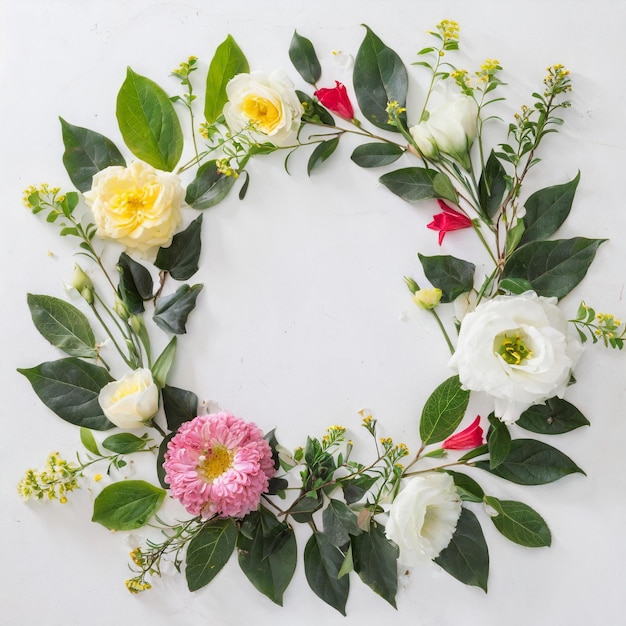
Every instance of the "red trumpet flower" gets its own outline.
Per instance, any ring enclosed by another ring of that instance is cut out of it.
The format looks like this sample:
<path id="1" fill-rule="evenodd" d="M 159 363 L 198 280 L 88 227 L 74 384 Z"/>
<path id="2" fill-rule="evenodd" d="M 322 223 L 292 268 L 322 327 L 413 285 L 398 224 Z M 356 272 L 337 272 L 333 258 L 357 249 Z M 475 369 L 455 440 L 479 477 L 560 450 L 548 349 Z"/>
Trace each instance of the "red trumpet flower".
<path id="1" fill-rule="evenodd" d="M 430 229 L 439 231 L 438 243 L 441 245 L 446 233 L 456 230 L 467 228 L 472 226 L 472 221 L 465 215 L 448 206 L 443 200 L 439 199 L 437 201 L 443 212 L 433 216 L 433 221 L 426 226 Z"/>
<path id="2" fill-rule="evenodd" d="M 313 93 L 318 99 L 322 105 L 337 115 L 347 120 L 352 120 L 354 117 L 354 111 L 345 87 L 342 83 L 335 81 L 336 86 L 333 88 L 320 88 Z"/>
<path id="3" fill-rule="evenodd" d="M 442 449 L 453 450 L 461 450 L 472 449 L 483 444 L 483 430 L 480 426 L 480 416 L 477 416 L 471 425 L 470 425 L 463 430 L 451 436 L 444 441 L 442 445 Z"/>

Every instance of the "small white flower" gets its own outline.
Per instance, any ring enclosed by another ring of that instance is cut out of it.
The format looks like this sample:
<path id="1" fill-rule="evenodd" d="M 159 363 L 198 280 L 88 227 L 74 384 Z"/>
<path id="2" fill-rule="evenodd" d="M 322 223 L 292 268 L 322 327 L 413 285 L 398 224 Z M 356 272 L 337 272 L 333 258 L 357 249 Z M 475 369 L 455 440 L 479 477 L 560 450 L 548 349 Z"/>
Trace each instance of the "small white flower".
<path id="1" fill-rule="evenodd" d="M 436 558 L 449 543 L 454 533 L 461 511 L 461 502 L 455 488 L 453 479 L 449 474 L 432 472 L 410 478 L 393 502 L 386 527 L 386 536 L 399 546 L 399 563 L 409 567 L 420 563 L 425 564 Z"/>
<path id="2" fill-rule="evenodd" d="M 523 411 L 532 405 L 555 396 L 562 397 L 582 350 L 581 342 L 575 334 L 569 332 L 567 320 L 557 306 L 557 298 L 538 297 L 533 291 L 518 295 L 497 297 L 481 304 L 463 318 L 456 351 L 448 364 L 457 370 L 464 389 L 485 392 L 494 399 L 495 415 L 507 423 L 515 422 Z"/>

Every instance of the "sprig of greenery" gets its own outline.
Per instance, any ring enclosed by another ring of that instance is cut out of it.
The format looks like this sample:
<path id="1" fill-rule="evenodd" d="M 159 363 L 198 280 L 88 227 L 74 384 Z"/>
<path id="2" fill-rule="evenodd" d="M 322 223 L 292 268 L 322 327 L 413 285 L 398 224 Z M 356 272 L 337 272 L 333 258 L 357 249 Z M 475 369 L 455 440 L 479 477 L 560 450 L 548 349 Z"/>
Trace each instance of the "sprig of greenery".
<path id="1" fill-rule="evenodd" d="M 609 347 L 619 349 L 623 348 L 626 335 L 626 324 L 623 324 L 620 319 L 616 318 L 612 314 L 598 313 L 584 302 L 581 302 L 575 319 L 569 321 L 574 324 L 581 340 L 584 344 L 590 338 L 594 344 L 601 340 L 605 347 Z"/>

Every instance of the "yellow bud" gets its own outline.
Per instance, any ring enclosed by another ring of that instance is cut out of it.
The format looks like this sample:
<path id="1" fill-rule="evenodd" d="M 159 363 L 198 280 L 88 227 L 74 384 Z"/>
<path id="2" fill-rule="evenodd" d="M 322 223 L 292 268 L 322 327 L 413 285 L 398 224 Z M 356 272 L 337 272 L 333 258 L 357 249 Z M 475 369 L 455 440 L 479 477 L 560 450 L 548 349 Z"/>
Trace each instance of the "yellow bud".
<path id="1" fill-rule="evenodd" d="M 413 301 L 420 307 L 426 310 L 433 310 L 440 302 L 442 295 L 441 289 L 435 288 L 426 288 L 416 291 L 412 298 Z"/>

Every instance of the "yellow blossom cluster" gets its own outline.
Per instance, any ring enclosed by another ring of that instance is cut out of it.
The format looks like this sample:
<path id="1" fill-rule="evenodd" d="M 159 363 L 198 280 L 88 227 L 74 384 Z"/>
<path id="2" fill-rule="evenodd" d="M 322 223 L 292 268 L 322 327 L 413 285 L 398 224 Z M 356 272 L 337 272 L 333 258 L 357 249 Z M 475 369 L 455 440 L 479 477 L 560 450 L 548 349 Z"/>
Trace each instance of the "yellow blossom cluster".
<path id="1" fill-rule="evenodd" d="M 460 29 L 459 24 L 455 21 L 444 19 L 436 26 L 437 30 L 444 40 L 444 42 L 451 41 L 458 41 Z"/>
<path id="2" fill-rule="evenodd" d="M 235 179 L 239 177 L 239 171 L 231 166 L 229 158 L 223 158 L 216 161 L 217 172 L 221 174 Z"/>
<path id="3" fill-rule="evenodd" d="M 58 499 L 61 504 L 65 504 L 67 500 L 67 493 L 79 488 L 77 475 L 81 468 L 62 459 L 58 453 L 51 453 L 47 459 L 45 468 L 40 472 L 33 469 L 28 470 L 18 485 L 18 493 L 25 501 L 33 498 L 39 500 L 46 498 L 50 500 Z"/>

